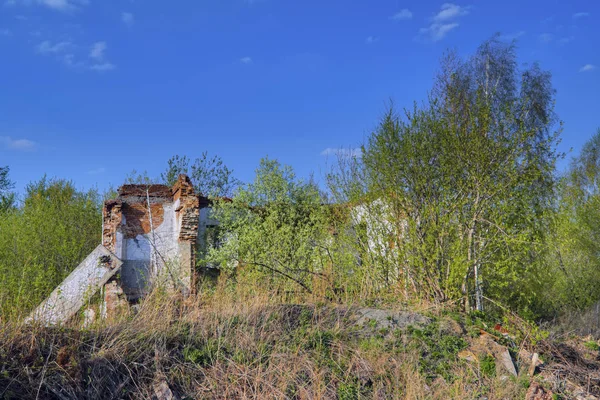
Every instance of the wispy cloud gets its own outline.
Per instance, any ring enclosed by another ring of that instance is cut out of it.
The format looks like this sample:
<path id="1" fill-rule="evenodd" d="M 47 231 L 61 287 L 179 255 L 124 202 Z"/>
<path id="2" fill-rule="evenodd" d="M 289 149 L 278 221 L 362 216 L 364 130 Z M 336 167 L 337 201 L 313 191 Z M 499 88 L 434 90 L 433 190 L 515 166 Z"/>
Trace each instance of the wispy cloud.
<path id="1" fill-rule="evenodd" d="M 42 5 L 55 10 L 63 12 L 67 12 L 75 10 L 82 6 L 89 4 L 89 0 L 6 0 L 5 3 L 6 6 L 27 5 L 31 5 L 35 4 Z"/>
<path id="2" fill-rule="evenodd" d="M 391 16 L 390 19 L 395 21 L 408 20 L 412 18 L 414 14 L 409 10 L 407 9 L 403 9 Z"/>
<path id="3" fill-rule="evenodd" d="M 132 27 L 135 21 L 134 15 L 132 13 L 128 12 L 122 12 L 121 16 L 121 20 L 123 23 L 129 27 Z"/>
<path id="4" fill-rule="evenodd" d="M 452 3 L 445 3 L 441 6 L 441 10 L 433 17 L 433 21 L 439 23 L 455 19 L 455 18 L 469 14 L 468 7 L 462 7 Z"/>
<path id="5" fill-rule="evenodd" d="M 0 36 L 12 36 L 12 31 L 8 29 L 0 29 Z"/>
<path id="6" fill-rule="evenodd" d="M 87 171 L 88 174 L 92 175 L 96 175 L 101 174 L 106 172 L 106 168 L 104 167 L 101 167 L 97 168 Z"/>
<path id="7" fill-rule="evenodd" d="M 56 54 L 64 52 L 68 50 L 72 45 L 72 43 L 68 41 L 63 41 L 55 43 L 54 44 L 50 41 L 44 41 L 36 46 L 36 51 L 41 54 Z"/>
<path id="8" fill-rule="evenodd" d="M 469 12 L 469 7 L 464 7 L 451 3 L 444 3 L 441 7 L 440 11 L 431 18 L 431 22 L 429 26 L 420 29 L 419 33 L 421 37 L 427 38 L 434 42 L 442 39 L 451 31 L 455 29 L 461 25 L 456 21 L 461 17 L 467 15 Z"/>
<path id="9" fill-rule="evenodd" d="M 84 64 L 80 61 L 76 61 L 75 56 L 74 54 L 70 53 L 63 55 L 63 62 L 69 67 L 75 68 L 76 67 L 80 67 Z"/>
<path id="10" fill-rule="evenodd" d="M 102 62 L 104 63 L 99 63 L 91 65 L 90 69 L 94 71 L 103 72 L 110 71 L 116 69 L 115 65 L 109 62 Z"/>
<path id="11" fill-rule="evenodd" d="M 323 156 L 332 156 L 348 158 L 349 157 L 362 157 L 362 152 L 360 148 L 325 148 L 320 154 Z"/>
<path id="12" fill-rule="evenodd" d="M 241 63 L 246 64 L 252 64 L 253 62 L 252 58 L 248 56 L 241 58 L 240 61 Z"/>
<path id="13" fill-rule="evenodd" d="M 94 71 L 103 72 L 116 69 L 115 65 L 106 58 L 106 52 L 108 47 L 105 41 L 94 42 L 89 48 L 87 55 L 80 53 L 85 47 L 78 46 L 69 41 L 58 42 L 54 43 L 50 41 L 44 41 L 36 46 L 36 52 L 43 55 L 52 56 L 66 65 L 67 67 L 75 69 L 86 69 Z"/>
<path id="14" fill-rule="evenodd" d="M 580 68 L 579 72 L 590 72 L 596 69 L 596 66 L 592 64 L 587 64 Z"/>
<path id="15" fill-rule="evenodd" d="M 573 41 L 576 38 L 573 36 L 567 36 L 569 37 L 564 37 L 558 40 L 558 44 L 561 45 L 565 45 Z"/>
<path id="16" fill-rule="evenodd" d="M 458 27 L 459 27 L 459 23 L 454 22 L 456 23 L 438 24 L 436 23 L 432 24 L 427 28 L 421 28 L 420 33 L 421 35 L 429 37 L 433 42 L 438 41 L 444 38 L 449 32 Z"/>
<path id="17" fill-rule="evenodd" d="M 379 38 L 374 36 L 368 36 L 365 41 L 367 45 L 368 44 L 373 44 L 379 41 Z"/>
<path id="18" fill-rule="evenodd" d="M 34 151 L 37 147 L 37 143 L 31 140 L 25 139 L 14 139 L 9 136 L 0 136 L 0 143 L 4 147 L 12 150 L 25 151 Z"/>
<path id="19" fill-rule="evenodd" d="M 93 59 L 98 61 L 102 61 L 104 58 L 105 54 L 104 54 L 107 48 L 107 46 L 106 42 L 102 41 L 93 44 L 89 54 L 89 57 Z"/>
<path id="20" fill-rule="evenodd" d="M 537 36 L 540 42 L 545 43 L 549 43 L 553 40 L 554 36 L 553 34 L 549 33 L 543 33 Z"/>
<path id="21" fill-rule="evenodd" d="M 579 12 L 574 14 L 571 16 L 575 19 L 581 18 L 588 17 L 591 15 L 589 12 Z"/>
<path id="22" fill-rule="evenodd" d="M 94 71 L 100 72 L 104 72 L 109 71 L 116 69 L 115 65 L 106 59 L 105 53 L 107 49 L 107 45 L 105 41 L 100 41 L 93 44 L 89 53 L 89 58 L 93 60 L 93 64 L 88 68 Z"/>

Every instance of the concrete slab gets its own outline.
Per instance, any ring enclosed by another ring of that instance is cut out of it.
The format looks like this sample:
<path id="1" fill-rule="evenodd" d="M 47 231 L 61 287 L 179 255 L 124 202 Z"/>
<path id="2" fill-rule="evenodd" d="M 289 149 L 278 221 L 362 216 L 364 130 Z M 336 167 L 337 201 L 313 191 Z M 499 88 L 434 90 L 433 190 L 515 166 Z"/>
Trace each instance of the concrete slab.
<path id="1" fill-rule="evenodd" d="M 26 322 L 36 321 L 45 325 L 56 325 L 65 322 L 79 311 L 100 288 L 119 270 L 124 263 L 102 245 L 99 245 L 50 295 L 47 299 L 38 306 L 27 319 Z"/>

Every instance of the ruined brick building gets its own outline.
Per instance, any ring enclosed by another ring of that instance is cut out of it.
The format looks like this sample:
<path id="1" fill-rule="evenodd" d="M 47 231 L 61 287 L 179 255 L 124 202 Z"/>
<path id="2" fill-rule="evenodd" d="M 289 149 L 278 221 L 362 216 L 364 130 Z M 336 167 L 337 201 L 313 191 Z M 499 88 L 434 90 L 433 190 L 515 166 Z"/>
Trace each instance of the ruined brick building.
<path id="1" fill-rule="evenodd" d="M 160 285 L 172 291 L 187 295 L 194 290 L 195 276 L 196 250 L 204 238 L 206 230 L 218 223 L 210 218 L 210 201 L 206 197 L 196 194 L 189 178 L 181 174 L 172 189 L 165 185 L 125 185 L 119 188 L 117 199 L 105 201 L 103 212 L 102 242 L 29 317 L 47 324 L 56 324 L 66 321 L 85 307 L 91 297 L 99 292 L 103 294 L 103 303 L 100 311 L 102 315 L 110 317 L 123 308 L 136 303 L 154 287 Z"/>

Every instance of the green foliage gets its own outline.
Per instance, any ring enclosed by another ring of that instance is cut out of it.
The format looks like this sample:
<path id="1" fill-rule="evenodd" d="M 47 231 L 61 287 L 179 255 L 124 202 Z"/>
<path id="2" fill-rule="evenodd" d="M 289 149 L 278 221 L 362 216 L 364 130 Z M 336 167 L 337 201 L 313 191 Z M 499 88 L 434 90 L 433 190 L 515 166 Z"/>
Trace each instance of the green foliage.
<path id="1" fill-rule="evenodd" d="M 294 290 L 299 287 L 308 293 L 312 292 L 313 279 L 324 277 L 323 255 L 321 245 L 326 236 L 325 214 L 318 188 L 311 182 L 305 182 L 296 178 L 290 167 L 282 165 L 275 160 L 263 159 L 260 163 L 254 182 L 241 187 L 235 194 L 232 201 L 217 201 L 213 209 L 213 215 L 220 223 L 219 242 L 221 247 L 208 249 L 205 261 L 217 264 L 240 279 L 245 277 L 257 282 L 287 290 Z"/>
<path id="2" fill-rule="evenodd" d="M 40 303 L 100 242 L 101 228 L 101 219 L 100 196 L 94 189 L 87 192 L 78 191 L 70 181 L 44 178 L 29 184 L 26 189 L 25 200 L 20 208 L 10 212 L 0 219 L 0 316 L 18 316 Z"/>
<path id="3" fill-rule="evenodd" d="M 558 311 L 584 310 L 596 303 L 600 297 L 600 256 L 600 184 L 600 129 L 585 145 L 579 156 L 573 159 L 568 170 L 563 176 L 558 190 L 559 206 L 553 221 L 551 241 L 549 241 L 546 260 L 547 264 L 547 273 L 543 278 L 547 289 L 540 298 L 538 307 L 551 317 Z"/>
<path id="4" fill-rule="evenodd" d="M 14 183 L 10 180 L 8 175 L 10 170 L 8 166 L 4 167 L 0 167 L 0 214 L 8 211 L 14 207 L 16 198 L 15 193 L 11 191 L 14 187 Z"/>
<path id="5" fill-rule="evenodd" d="M 360 395 L 360 384 L 356 382 L 340 382 L 337 388 L 337 398 L 340 400 L 358 400 Z"/>
<path id="6" fill-rule="evenodd" d="M 456 361 L 458 352 L 466 348 L 468 344 L 466 340 L 460 336 L 446 333 L 441 330 L 438 322 L 434 322 L 423 328 L 418 328 L 409 326 L 407 333 L 412 341 L 412 346 L 421 352 L 421 356 L 419 360 L 419 371 L 428 377 L 433 379 L 437 374 L 449 381 L 453 381 L 452 367 Z"/>
<path id="7" fill-rule="evenodd" d="M 240 183 L 237 179 L 233 177 L 233 171 L 227 167 L 219 156 L 214 156 L 210 157 L 207 152 L 203 152 L 200 158 L 196 158 L 191 165 L 189 157 L 176 155 L 168 160 L 168 165 L 165 171 L 161 175 L 161 179 L 163 183 L 170 186 L 174 185 L 177 179 L 180 174 L 185 174 L 189 176 L 194 184 L 195 190 L 205 196 L 212 197 L 228 197 L 232 195 L 235 189 Z"/>
<path id="8" fill-rule="evenodd" d="M 480 370 L 483 375 L 487 377 L 494 377 L 496 374 L 496 367 L 495 358 L 491 355 L 487 355 L 481 359 L 480 362 Z"/>
<path id="9" fill-rule="evenodd" d="M 329 354 L 330 349 L 333 342 L 334 336 L 332 332 L 325 330 L 315 330 L 309 334 L 307 339 L 304 345 L 304 350 L 314 350 L 321 353 Z"/>
<path id="10" fill-rule="evenodd" d="M 600 346 L 597 341 L 592 340 L 584 343 L 584 346 L 589 349 L 593 351 L 598 351 L 600 350 Z"/>
<path id="11" fill-rule="evenodd" d="M 148 172 L 144 170 L 143 172 L 133 169 L 125 178 L 125 184 L 149 185 L 155 183 L 153 179 L 149 176 Z"/>
<path id="12" fill-rule="evenodd" d="M 201 367 L 205 367 L 211 365 L 219 359 L 222 355 L 222 350 L 217 341 L 213 339 L 208 339 L 203 345 L 197 346 L 185 346 L 182 352 L 185 361 L 196 364 Z"/>
<path id="13" fill-rule="evenodd" d="M 438 301 L 462 298 L 467 308 L 482 309 L 484 295 L 501 301 L 516 308 L 527 309 L 542 267 L 539 258 L 547 229 L 546 215 L 551 212 L 557 139 L 550 75 L 535 66 L 525 70 L 518 70 L 515 49 L 494 38 L 483 44 L 471 58 L 463 61 L 451 53 L 445 60 L 428 103 L 406 111 L 403 118 L 390 107 L 364 147 L 362 160 L 355 160 L 332 179 L 334 195 L 341 199 L 361 199 L 371 239 L 365 251 L 364 246 L 358 251 L 380 270 L 379 285 L 400 285 L 408 298 L 426 297 Z M 345 187 L 334 187 L 341 182 Z"/>

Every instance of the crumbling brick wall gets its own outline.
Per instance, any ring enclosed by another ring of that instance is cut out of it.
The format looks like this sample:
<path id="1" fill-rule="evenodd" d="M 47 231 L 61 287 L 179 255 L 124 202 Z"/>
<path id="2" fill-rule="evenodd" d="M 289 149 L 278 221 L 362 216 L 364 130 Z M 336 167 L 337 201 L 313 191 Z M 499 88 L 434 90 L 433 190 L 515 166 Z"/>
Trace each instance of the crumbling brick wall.
<path id="1" fill-rule="evenodd" d="M 196 195 L 190 179 L 182 174 L 172 189 L 164 185 L 124 185 L 119 190 L 117 199 L 105 202 L 103 214 L 103 245 L 123 261 L 120 274 L 105 285 L 105 311 L 108 316 L 114 315 L 128 303 L 135 302 L 141 297 L 156 283 L 166 284 L 170 287 L 185 294 L 190 293 L 194 287 L 196 248 L 198 238 L 200 207 L 208 204 L 207 200 Z"/>
<path id="2" fill-rule="evenodd" d="M 176 211 L 176 218 L 179 223 L 179 229 L 178 242 L 180 258 L 179 265 L 180 269 L 179 273 L 184 287 L 188 288 L 188 292 L 194 291 L 195 285 L 195 277 L 196 245 L 198 234 L 200 207 L 200 198 L 196 195 L 192 184 L 189 178 L 184 175 L 180 175 L 178 180 L 173 189 L 173 197 L 176 204 L 178 204 Z"/>
<path id="3" fill-rule="evenodd" d="M 105 202 L 103 210 L 103 221 L 102 244 L 105 247 L 114 254 L 116 254 L 117 229 L 121 225 L 122 219 L 122 202 L 118 200 L 109 200 Z"/>

